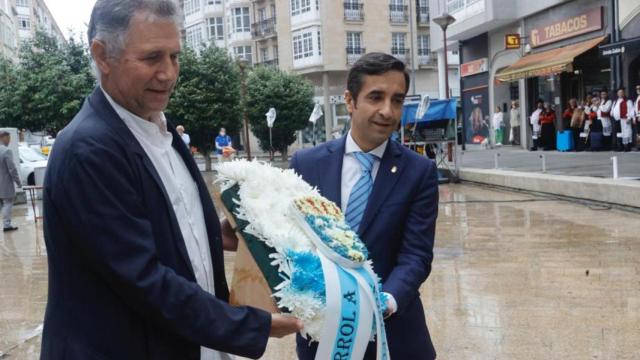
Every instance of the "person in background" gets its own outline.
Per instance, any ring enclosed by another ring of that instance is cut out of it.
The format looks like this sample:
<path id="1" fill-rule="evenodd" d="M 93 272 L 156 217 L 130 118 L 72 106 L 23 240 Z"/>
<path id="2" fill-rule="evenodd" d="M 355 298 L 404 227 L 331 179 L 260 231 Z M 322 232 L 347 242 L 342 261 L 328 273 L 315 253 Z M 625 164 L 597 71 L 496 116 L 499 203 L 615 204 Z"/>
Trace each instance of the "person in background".
<path id="1" fill-rule="evenodd" d="M 636 151 L 640 151 L 640 85 L 636 85 L 636 88 L 635 86 L 637 96 L 634 104 L 634 108 L 636 116 L 635 117 L 634 122 L 636 129 Z"/>
<path id="2" fill-rule="evenodd" d="M 19 228 L 12 226 L 12 221 L 11 217 L 13 204 L 15 199 L 15 191 L 14 182 L 18 187 L 22 186 L 20 178 L 14 161 L 12 152 L 8 147 L 11 141 L 10 133 L 6 131 L 0 131 L 0 204 L 2 205 L 3 227 L 3 232 L 15 231 Z"/>
<path id="3" fill-rule="evenodd" d="M 532 139 L 533 145 L 530 151 L 537 151 L 539 146 L 540 135 L 541 131 L 540 116 L 543 110 L 543 101 L 539 99 L 536 104 L 536 108 L 530 117 L 530 123 L 532 127 Z"/>
<path id="4" fill-rule="evenodd" d="M 618 129 L 620 129 L 621 136 L 619 144 L 616 148 L 616 151 L 622 151 L 629 152 L 631 149 L 633 132 L 632 127 L 632 123 L 635 117 L 634 103 L 626 97 L 625 90 L 621 87 L 617 93 L 617 98 L 612 109 L 611 114 L 617 124 Z"/>
<path id="5" fill-rule="evenodd" d="M 540 115 L 541 131 L 541 145 L 545 151 L 552 150 L 556 150 L 556 131 L 555 124 L 556 114 L 555 112 L 549 103 L 545 102 L 543 111 Z"/>
<path id="6" fill-rule="evenodd" d="M 607 89 L 600 92 L 600 103 L 599 107 L 597 111 L 597 115 L 598 119 L 602 125 L 603 141 L 603 150 L 611 150 L 612 141 L 611 140 L 612 131 L 611 112 L 612 107 L 613 103 L 609 98 Z"/>
<path id="7" fill-rule="evenodd" d="M 573 113 L 578 107 L 577 101 L 574 97 L 569 100 L 568 106 L 563 113 L 562 118 L 562 126 L 561 130 L 566 130 L 570 129 L 571 120 L 572 120 Z"/>
<path id="8" fill-rule="evenodd" d="M 182 125 L 178 125 L 176 128 L 176 130 L 178 134 L 181 138 L 187 147 L 189 148 L 190 144 L 190 136 L 186 133 L 184 128 Z"/>
<path id="9" fill-rule="evenodd" d="M 585 124 L 585 110 L 581 107 L 577 107 L 573 112 L 572 117 L 570 123 L 570 127 L 572 131 L 572 135 L 574 142 L 575 147 L 575 151 L 582 151 L 584 148 L 584 142 L 580 141 L 584 128 Z"/>
<path id="10" fill-rule="evenodd" d="M 215 140 L 215 145 L 217 157 L 219 162 L 223 162 L 225 148 L 229 148 L 233 146 L 232 140 L 230 136 L 226 134 L 226 128 L 221 128 L 218 135 Z"/>
<path id="11" fill-rule="evenodd" d="M 510 141 L 512 145 L 520 145 L 520 113 L 519 104 L 517 100 L 512 100 L 511 103 L 510 115 L 509 119 L 511 128 L 510 135 Z"/>
<path id="12" fill-rule="evenodd" d="M 504 134 L 504 115 L 500 106 L 496 106 L 496 109 L 492 119 L 492 124 L 494 128 L 495 136 L 495 146 L 502 146 Z"/>

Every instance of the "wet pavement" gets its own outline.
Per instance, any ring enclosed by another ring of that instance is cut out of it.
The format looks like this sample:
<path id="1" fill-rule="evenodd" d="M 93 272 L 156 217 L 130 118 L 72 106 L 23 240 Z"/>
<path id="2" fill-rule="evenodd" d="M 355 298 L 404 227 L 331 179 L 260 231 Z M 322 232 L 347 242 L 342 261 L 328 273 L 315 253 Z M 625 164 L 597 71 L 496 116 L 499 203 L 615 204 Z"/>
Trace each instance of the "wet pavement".
<path id="1" fill-rule="evenodd" d="M 640 359 L 640 214 L 527 194 L 463 184 L 441 186 L 441 201 L 433 272 L 421 290 L 430 331 L 440 359 Z M 15 223 L 21 228 L 15 233 L 0 235 L 0 352 L 8 359 L 38 359 L 41 327 L 47 295 L 47 259 L 40 224 L 35 225 L 31 208 L 21 204 L 14 209 Z M 293 337 L 271 342 L 263 359 L 294 359 Z M 226 261 L 228 272 L 232 269 L 233 254 L 227 253 Z"/>

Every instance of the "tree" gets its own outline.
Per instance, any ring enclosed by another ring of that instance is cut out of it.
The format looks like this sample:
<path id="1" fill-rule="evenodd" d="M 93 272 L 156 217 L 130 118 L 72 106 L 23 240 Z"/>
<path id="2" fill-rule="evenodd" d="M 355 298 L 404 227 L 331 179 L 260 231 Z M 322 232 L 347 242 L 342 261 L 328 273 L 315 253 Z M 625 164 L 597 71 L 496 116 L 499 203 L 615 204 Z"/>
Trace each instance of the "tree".
<path id="1" fill-rule="evenodd" d="M 12 106 L 2 112 L 2 117 L 8 119 L 12 126 L 38 131 L 43 130 L 55 134 L 67 124 L 79 110 L 85 97 L 90 93 L 96 82 L 90 72 L 89 59 L 84 43 L 77 44 L 72 38 L 68 44 L 60 44 L 52 37 L 42 32 L 37 32 L 33 40 L 22 45 L 20 56 L 20 61 L 15 71 L 6 76 L 11 79 L 3 83 L 4 93 L 10 91 L 9 95 L 0 95 L 0 101 L 12 100 Z"/>
<path id="2" fill-rule="evenodd" d="M 267 125 L 265 115 L 272 106 L 277 112 L 277 117 L 272 130 L 273 150 L 280 152 L 286 162 L 288 147 L 296 141 L 296 132 L 307 127 L 309 115 L 313 109 L 313 90 L 312 85 L 298 75 L 291 74 L 269 67 L 258 67 L 251 72 L 248 78 L 247 93 L 248 91 L 247 108 L 252 131 L 259 141 L 260 147 L 265 151 L 270 151 L 269 129 Z"/>
<path id="3" fill-rule="evenodd" d="M 167 111 L 168 116 L 178 124 L 184 125 L 191 138 L 191 144 L 199 149 L 205 159 L 207 171 L 211 170 L 211 160 L 210 155 L 214 148 L 215 137 L 220 127 L 225 127 L 230 134 L 237 134 L 241 126 L 240 93 L 240 83 L 239 74 L 231 59 L 225 50 L 214 46 L 208 46 L 201 49 L 198 55 L 193 49 L 186 48 L 180 56 L 181 71 L 178 83 L 169 104 Z"/>
<path id="4" fill-rule="evenodd" d="M 18 74 L 18 70 L 17 66 L 7 59 L 0 56 L 0 127 L 15 127 L 20 128 L 20 109 L 17 95 L 15 89 L 15 85 L 17 82 Z"/>

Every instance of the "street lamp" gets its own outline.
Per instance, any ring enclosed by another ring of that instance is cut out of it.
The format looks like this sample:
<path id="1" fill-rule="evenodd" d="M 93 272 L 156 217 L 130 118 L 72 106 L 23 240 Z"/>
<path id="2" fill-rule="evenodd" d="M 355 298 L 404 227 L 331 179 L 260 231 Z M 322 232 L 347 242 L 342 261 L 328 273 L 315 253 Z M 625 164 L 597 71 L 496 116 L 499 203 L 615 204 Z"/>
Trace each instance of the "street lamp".
<path id="1" fill-rule="evenodd" d="M 248 116 L 247 112 L 246 103 L 247 91 L 246 74 L 246 70 L 248 62 L 243 55 L 238 58 L 238 65 L 240 69 L 241 75 L 241 96 L 243 117 L 244 133 L 244 142 L 246 150 L 247 158 L 249 160 L 251 160 L 251 154 L 249 132 Z"/>
<path id="2" fill-rule="evenodd" d="M 444 52 L 445 81 L 446 99 L 449 99 L 450 95 L 449 94 L 449 85 L 448 72 L 447 43 L 446 30 L 449 25 L 453 24 L 457 20 L 452 16 L 445 12 L 440 16 L 432 19 L 436 24 L 440 26 L 443 32 Z"/>
<path id="3" fill-rule="evenodd" d="M 440 16 L 433 19 L 436 24 L 440 26 L 443 32 L 444 54 L 445 85 L 446 99 L 450 99 L 449 80 L 448 68 L 447 43 L 446 30 L 449 25 L 453 24 L 456 20 L 455 18 L 446 12 Z M 452 151 L 453 145 L 450 143 L 448 143 L 448 160 L 452 162 Z M 457 134 L 457 120 L 456 119 L 454 123 L 455 125 L 454 129 Z M 456 147 L 457 145 L 457 135 L 456 136 Z M 457 155 L 456 160 L 457 162 Z M 456 170 L 457 172 L 457 165 Z"/>

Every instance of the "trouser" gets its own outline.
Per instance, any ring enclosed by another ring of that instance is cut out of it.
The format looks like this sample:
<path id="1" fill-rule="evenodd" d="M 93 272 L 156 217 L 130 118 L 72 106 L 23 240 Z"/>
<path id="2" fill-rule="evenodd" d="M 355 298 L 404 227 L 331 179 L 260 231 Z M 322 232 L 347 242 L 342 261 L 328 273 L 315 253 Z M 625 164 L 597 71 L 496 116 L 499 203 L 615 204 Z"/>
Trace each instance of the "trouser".
<path id="1" fill-rule="evenodd" d="M 11 227 L 12 223 L 11 219 L 12 209 L 14 201 L 14 200 L 15 199 L 12 198 L 8 199 L 0 199 L 2 206 L 3 227 L 7 228 Z"/>
<path id="2" fill-rule="evenodd" d="M 618 133 L 621 133 L 621 126 L 620 121 L 612 119 L 612 133 L 611 146 L 612 150 L 621 150 L 622 148 L 622 138 L 618 138 Z"/>
<path id="3" fill-rule="evenodd" d="M 511 132 L 513 135 L 513 141 L 511 141 L 512 145 L 520 145 L 520 126 L 515 126 L 511 128 Z"/>

